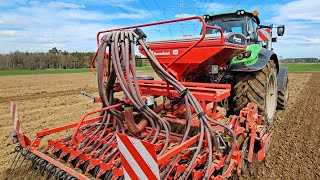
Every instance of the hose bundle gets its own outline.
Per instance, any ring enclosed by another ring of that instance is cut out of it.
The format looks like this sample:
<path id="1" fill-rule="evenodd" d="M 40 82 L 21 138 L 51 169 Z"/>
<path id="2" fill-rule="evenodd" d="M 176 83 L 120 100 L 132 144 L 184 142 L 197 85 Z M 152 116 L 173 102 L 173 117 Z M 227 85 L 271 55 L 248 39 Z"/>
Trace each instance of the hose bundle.
<path id="1" fill-rule="evenodd" d="M 160 78 L 170 84 L 173 88 L 179 92 L 186 106 L 186 125 L 185 132 L 181 139 L 180 143 L 183 143 L 187 139 L 191 126 L 191 119 L 192 115 L 190 106 L 192 106 L 198 116 L 200 123 L 200 137 L 194 154 L 187 168 L 181 178 L 184 179 L 188 176 L 188 173 L 204 145 L 203 140 L 207 138 L 209 153 L 207 167 L 204 179 L 207 179 L 213 159 L 213 149 L 212 140 L 217 151 L 220 152 L 219 142 L 216 132 L 212 129 L 211 124 L 224 127 L 229 132 L 232 137 L 232 146 L 227 157 L 223 172 L 225 172 L 229 164 L 232 155 L 235 149 L 236 139 L 232 129 L 226 125 L 218 122 L 207 116 L 196 98 L 190 93 L 188 89 L 184 86 L 173 76 L 166 71 L 160 64 L 149 47 L 145 40 L 146 37 L 140 29 L 135 29 L 134 31 L 128 30 L 114 31 L 107 34 L 102 37 L 98 52 L 96 59 L 98 64 L 98 82 L 99 94 L 104 106 L 108 106 L 113 104 L 113 89 L 116 78 L 124 93 L 124 96 L 127 97 L 136 109 L 140 110 L 144 117 L 150 124 L 152 129 L 144 139 L 147 140 L 153 136 L 151 143 L 155 143 L 159 134 L 161 129 L 163 129 L 166 137 L 164 145 L 158 156 L 158 157 L 162 155 L 168 147 L 170 136 L 170 124 L 152 109 L 146 105 L 140 94 L 135 66 L 136 65 L 134 49 L 135 44 L 140 44 L 146 53 L 150 63 L 154 70 Z M 123 127 L 124 116 L 122 112 L 115 110 L 111 110 L 107 112 L 108 116 L 107 121 L 108 123 L 111 115 L 115 118 L 120 128 Z M 168 170 L 170 165 L 162 174 L 162 176 L 166 176 L 166 170 Z M 171 159 L 171 165 L 177 156 Z M 105 69 L 107 63 L 108 69 Z M 105 56 L 107 52 L 109 56 Z M 105 82 L 105 77 L 107 78 Z"/>

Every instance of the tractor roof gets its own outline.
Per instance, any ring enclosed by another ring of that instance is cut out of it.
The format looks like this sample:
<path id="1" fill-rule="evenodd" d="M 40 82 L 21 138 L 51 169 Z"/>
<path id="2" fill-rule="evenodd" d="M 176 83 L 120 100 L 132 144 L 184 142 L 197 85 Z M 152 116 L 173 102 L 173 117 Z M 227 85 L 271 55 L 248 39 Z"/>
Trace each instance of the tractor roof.
<path id="1" fill-rule="evenodd" d="M 244 10 L 238 10 L 235 12 L 228 12 L 217 14 L 207 14 L 204 16 L 208 16 L 212 17 L 215 16 L 215 17 L 219 16 L 223 16 L 228 15 L 237 14 L 237 12 L 239 12 L 243 11 L 245 13 L 243 14 L 239 14 L 242 15 L 247 15 L 256 19 L 257 23 L 260 24 L 260 20 L 257 15 L 254 15 L 253 12 L 248 11 Z M 256 12 L 258 13 L 257 10 Z"/>

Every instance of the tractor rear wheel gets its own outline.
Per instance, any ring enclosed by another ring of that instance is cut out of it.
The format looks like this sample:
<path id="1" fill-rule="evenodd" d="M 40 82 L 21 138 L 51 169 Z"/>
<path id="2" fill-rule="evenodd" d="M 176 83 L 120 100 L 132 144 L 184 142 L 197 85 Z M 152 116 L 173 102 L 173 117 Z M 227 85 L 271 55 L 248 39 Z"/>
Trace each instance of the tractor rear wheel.
<path id="1" fill-rule="evenodd" d="M 250 102 L 256 103 L 259 109 L 259 114 L 263 115 L 263 123 L 265 124 L 272 125 L 274 118 L 276 110 L 277 104 L 277 71 L 276 66 L 273 60 L 269 60 L 268 64 L 261 70 L 259 71 L 247 73 L 240 73 L 236 74 L 235 78 L 236 80 L 233 91 L 233 96 L 232 103 L 234 112 L 237 113 L 243 108 Z"/>
<path id="2" fill-rule="evenodd" d="M 284 85 L 284 90 L 278 91 L 277 107 L 277 109 L 282 110 L 284 110 L 286 108 L 289 96 L 288 81 L 289 81 L 288 79 L 288 75 L 286 74 Z"/>

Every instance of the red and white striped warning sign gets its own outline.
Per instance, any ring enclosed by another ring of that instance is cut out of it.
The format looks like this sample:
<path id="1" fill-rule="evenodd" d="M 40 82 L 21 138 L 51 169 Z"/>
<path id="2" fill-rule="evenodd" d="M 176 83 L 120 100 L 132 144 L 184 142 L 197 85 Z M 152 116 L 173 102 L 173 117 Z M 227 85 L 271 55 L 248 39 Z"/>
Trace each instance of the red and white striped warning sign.
<path id="1" fill-rule="evenodd" d="M 140 180 L 138 179 L 145 180 L 150 179 L 155 180 L 160 178 L 159 170 L 156 158 L 155 146 L 151 144 L 132 137 L 117 133 L 116 136 L 120 153 L 122 164 L 124 175 L 125 180 Z"/>
<path id="2" fill-rule="evenodd" d="M 271 39 L 271 28 L 260 28 L 262 29 L 258 29 L 258 40 L 261 41 L 267 41 Z"/>
<path id="3" fill-rule="evenodd" d="M 17 109 L 16 103 L 15 103 L 12 101 L 10 101 L 10 111 L 12 115 L 13 128 L 17 131 L 15 132 L 22 134 L 20 123 L 19 117 Z"/>
<path id="4" fill-rule="evenodd" d="M 30 139 L 22 134 L 21 126 L 19 117 L 16 104 L 12 101 L 9 102 L 10 110 L 12 115 L 12 119 L 14 131 L 11 133 L 12 139 L 13 137 L 13 142 L 15 143 L 19 142 L 21 146 L 25 148 L 29 145 L 31 144 L 31 143 Z"/>

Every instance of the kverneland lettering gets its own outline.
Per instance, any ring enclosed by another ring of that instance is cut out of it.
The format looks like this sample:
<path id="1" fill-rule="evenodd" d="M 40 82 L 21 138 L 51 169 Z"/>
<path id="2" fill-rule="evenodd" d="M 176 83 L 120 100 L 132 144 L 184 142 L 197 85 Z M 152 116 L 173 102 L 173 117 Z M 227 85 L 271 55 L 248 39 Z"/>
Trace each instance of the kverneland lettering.
<path id="1" fill-rule="evenodd" d="M 154 55 L 170 55 L 170 51 L 166 52 L 154 52 Z"/>

